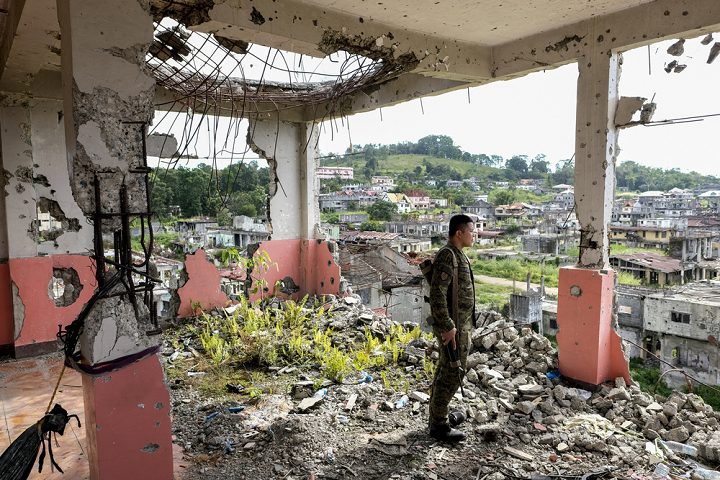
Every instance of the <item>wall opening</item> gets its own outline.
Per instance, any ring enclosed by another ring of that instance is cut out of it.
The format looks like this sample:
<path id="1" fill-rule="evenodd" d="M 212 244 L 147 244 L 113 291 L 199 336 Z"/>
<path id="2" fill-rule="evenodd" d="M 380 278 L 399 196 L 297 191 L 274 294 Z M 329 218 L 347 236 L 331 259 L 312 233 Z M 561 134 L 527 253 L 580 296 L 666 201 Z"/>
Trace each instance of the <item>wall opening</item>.
<path id="1" fill-rule="evenodd" d="M 83 287 L 76 270 L 72 268 L 53 268 L 53 276 L 50 281 L 48 287 L 48 295 L 53 301 L 57 307 L 66 307 L 72 305 L 79 297 Z"/>

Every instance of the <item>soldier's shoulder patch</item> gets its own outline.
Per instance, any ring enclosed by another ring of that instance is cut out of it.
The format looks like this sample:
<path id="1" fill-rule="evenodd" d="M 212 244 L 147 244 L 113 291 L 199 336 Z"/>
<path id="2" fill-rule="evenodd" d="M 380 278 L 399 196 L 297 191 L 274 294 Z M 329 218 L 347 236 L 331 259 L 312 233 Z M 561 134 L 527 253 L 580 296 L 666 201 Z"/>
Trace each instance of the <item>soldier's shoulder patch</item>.
<path id="1" fill-rule="evenodd" d="M 442 272 L 441 276 L 441 280 L 444 281 L 448 279 L 448 274 L 444 272 Z"/>

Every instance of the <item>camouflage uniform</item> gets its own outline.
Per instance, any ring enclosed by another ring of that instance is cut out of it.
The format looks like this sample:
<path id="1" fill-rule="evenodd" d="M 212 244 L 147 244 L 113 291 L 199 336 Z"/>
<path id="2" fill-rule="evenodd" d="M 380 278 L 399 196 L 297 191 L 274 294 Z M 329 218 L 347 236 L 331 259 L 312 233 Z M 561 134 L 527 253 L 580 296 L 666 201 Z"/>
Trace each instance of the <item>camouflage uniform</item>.
<path id="1" fill-rule="evenodd" d="M 440 357 L 433 381 L 429 410 L 431 423 L 438 425 L 448 424 L 448 404 L 460 386 L 456 368 L 451 367 L 446 348 L 442 343 L 441 334 L 451 330 L 456 327 L 458 332 L 456 338 L 458 356 L 464 370 L 471 343 L 471 330 L 473 325 L 475 297 L 473 276 L 468 259 L 464 253 L 449 242 L 437 255 L 433 263 L 433 275 L 430 290 L 430 303 L 433 321 L 433 333 L 440 345 Z M 458 264 L 458 325 L 456 326 L 451 318 L 452 296 L 453 258 L 449 249 L 454 253 Z"/>

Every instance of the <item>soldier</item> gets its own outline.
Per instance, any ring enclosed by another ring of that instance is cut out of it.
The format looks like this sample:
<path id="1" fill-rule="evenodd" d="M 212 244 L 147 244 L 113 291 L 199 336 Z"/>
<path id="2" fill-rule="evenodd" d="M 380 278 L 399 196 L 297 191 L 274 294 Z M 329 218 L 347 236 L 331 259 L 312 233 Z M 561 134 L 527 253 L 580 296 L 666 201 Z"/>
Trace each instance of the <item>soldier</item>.
<path id="1" fill-rule="evenodd" d="M 456 215 L 451 218 L 449 225 L 449 242 L 438 253 L 433 263 L 433 272 L 430 290 L 430 299 L 433 333 L 438 340 L 456 350 L 463 369 L 465 368 L 471 341 L 470 335 L 474 316 L 475 295 L 473 278 L 468 259 L 462 250 L 473 245 L 474 233 L 474 225 L 471 218 L 466 215 Z M 430 401 L 429 416 L 429 425 L 430 435 L 437 440 L 452 442 L 460 441 L 466 438 L 465 433 L 451 427 L 449 423 L 448 410 L 449 402 L 460 386 L 457 369 L 451 367 L 446 347 L 441 347 L 439 363 L 434 376 Z M 451 317 L 451 307 L 453 303 L 452 281 L 454 273 L 453 262 L 453 253 L 458 265 L 458 299 L 457 326 Z"/>

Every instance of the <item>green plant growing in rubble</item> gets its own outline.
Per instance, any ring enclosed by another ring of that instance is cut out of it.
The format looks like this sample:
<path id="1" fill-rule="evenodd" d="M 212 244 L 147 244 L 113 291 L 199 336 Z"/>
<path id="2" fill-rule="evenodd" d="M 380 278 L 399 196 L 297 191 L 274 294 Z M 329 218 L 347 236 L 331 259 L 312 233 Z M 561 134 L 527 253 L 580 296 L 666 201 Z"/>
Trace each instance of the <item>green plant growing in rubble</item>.
<path id="1" fill-rule="evenodd" d="M 190 306 L 192 310 L 194 316 L 198 316 L 198 311 L 202 312 L 203 310 L 203 303 L 199 301 L 195 302 L 190 298 L 189 297 Z"/>
<path id="2" fill-rule="evenodd" d="M 326 369 L 324 375 L 327 378 L 337 383 L 342 383 L 345 375 L 348 371 L 348 363 L 350 359 L 349 355 L 344 354 L 341 350 L 335 347 L 332 347 L 326 351 Z"/>
<path id="3" fill-rule="evenodd" d="M 432 342 L 434 337 L 432 332 L 430 333 L 426 333 L 428 334 L 423 333 L 422 336 L 423 338 L 429 342 Z"/>
<path id="4" fill-rule="evenodd" d="M 397 339 L 393 339 L 395 340 L 392 343 L 392 353 L 393 363 L 397 363 L 399 358 L 401 355 L 403 351 L 403 349 L 399 349 Z"/>
<path id="5" fill-rule="evenodd" d="M 263 293 L 269 290 L 269 285 L 265 277 L 270 268 L 274 266 L 279 272 L 279 267 L 276 262 L 272 262 L 267 252 L 263 251 L 255 252 L 251 258 L 247 259 L 243 257 L 237 249 L 233 247 L 229 247 L 222 251 L 221 260 L 224 266 L 228 266 L 230 262 L 236 263 L 241 266 L 244 271 L 247 272 L 248 277 L 252 282 L 250 290 L 251 294 Z"/>
<path id="6" fill-rule="evenodd" d="M 423 362 L 423 368 L 427 378 L 432 381 L 434 378 L 436 367 L 436 366 L 435 362 L 424 357 Z"/>
<path id="7" fill-rule="evenodd" d="M 286 300 L 282 312 L 285 319 L 288 323 L 289 327 L 293 329 L 300 327 L 305 323 L 308 318 L 308 314 L 303 312 L 304 307 L 308 299 L 308 294 L 299 303 L 292 300 Z"/>
<path id="8" fill-rule="evenodd" d="M 392 382 L 384 369 L 382 372 L 381 370 L 381 376 L 383 383 L 384 387 L 387 389 L 392 389 Z"/>
<path id="9" fill-rule="evenodd" d="M 372 365 L 370 355 L 363 349 L 356 350 L 358 351 L 351 350 L 351 355 L 355 357 L 352 359 L 353 365 L 356 371 L 360 371 L 365 369 Z"/>
<path id="10" fill-rule="evenodd" d="M 225 349 L 226 341 L 218 334 L 214 333 L 209 322 L 208 322 L 200 335 L 200 339 L 204 349 L 209 354 L 214 364 L 220 364 L 224 360 L 225 354 Z"/>

